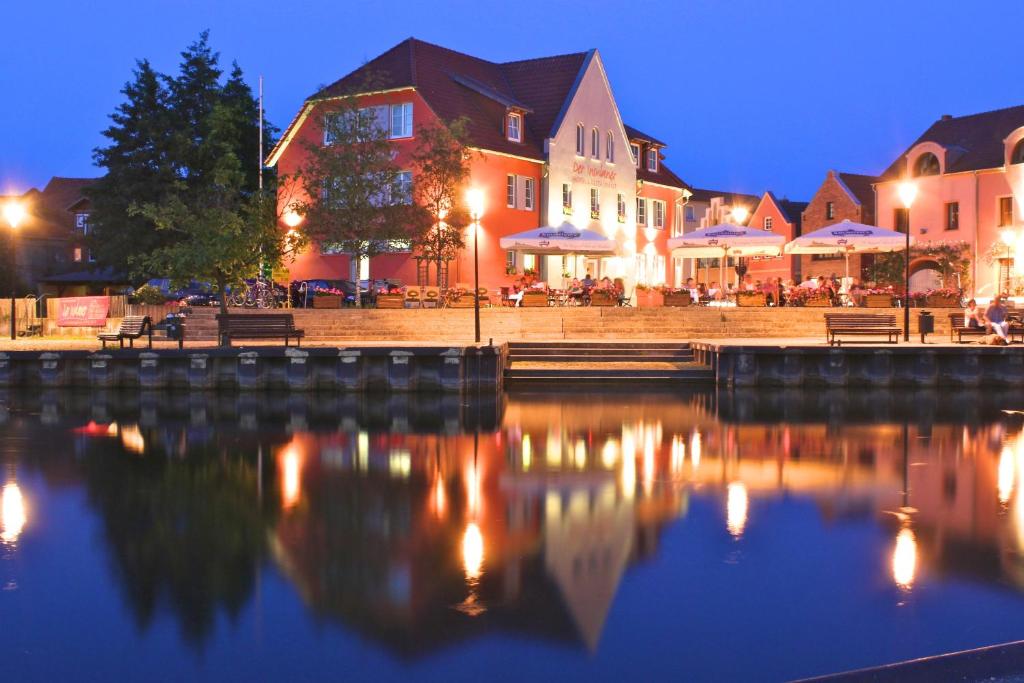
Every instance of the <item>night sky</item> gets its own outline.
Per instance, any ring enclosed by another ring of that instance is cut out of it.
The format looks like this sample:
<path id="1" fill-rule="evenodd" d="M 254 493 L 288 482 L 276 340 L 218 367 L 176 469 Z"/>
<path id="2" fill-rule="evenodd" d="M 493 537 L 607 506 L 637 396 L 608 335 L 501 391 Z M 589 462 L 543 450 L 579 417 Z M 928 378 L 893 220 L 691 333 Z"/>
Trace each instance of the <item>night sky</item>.
<path id="1" fill-rule="evenodd" d="M 0 193 L 44 185 L 49 177 L 97 175 L 90 156 L 137 58 L 148 57 L 160 71 L 174 71 L 180 51 L 206 27 L 225 64 L 236 58 L 252 82 L 264 74 L 268 118 L 283 129 L 308 95 L 411 35 L 496 62 L 599 48 L 625 122 L 667 142 L 667 162 L 685 180 L 698 187 L 759 193 L 766 189 L 799 201 L 809 199 L 829 168 L 862 173 L 879 173 L 928 125 L 944 113 L 962 115 L 1024 103 L 1024 49 L 1019 40 L 1024 20 L 1022 0 L 910 0 L 894 1 L 788 0 L 782 4 L 751 0 L 627 2 L 561 2 L 553 0 L 413 2 L 164 0 L 154 1 L 13 0 L 5 4 L 0 49 L 0 130 Z"/>

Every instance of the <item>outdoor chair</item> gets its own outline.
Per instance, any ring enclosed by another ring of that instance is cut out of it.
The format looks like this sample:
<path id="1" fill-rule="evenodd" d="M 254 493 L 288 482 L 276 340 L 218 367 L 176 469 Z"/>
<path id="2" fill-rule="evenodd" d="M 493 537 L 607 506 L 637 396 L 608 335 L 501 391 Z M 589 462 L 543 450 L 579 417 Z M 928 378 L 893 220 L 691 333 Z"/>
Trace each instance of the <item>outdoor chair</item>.
<path id="1" fill-rule="evenodd" d="M 477 291 L 477 295 L 481 306 L 491 307 L 492 304 L 488 287 L 480 287 Z"/>
<path id="2" fill-rule="evenodd" d="M 421 305 L 423 294 L 423 288 L 418 286 L 410 286 L 406 287 L 404 304 L 405 308 L 419 308 Z"/>
<path id="3" fill-rule="evenodd" d="M 425 308 L 438 308 L 441 303 L 440 288 L 432 286 L 424 287 L 422 302 L 422 306 Z"/>

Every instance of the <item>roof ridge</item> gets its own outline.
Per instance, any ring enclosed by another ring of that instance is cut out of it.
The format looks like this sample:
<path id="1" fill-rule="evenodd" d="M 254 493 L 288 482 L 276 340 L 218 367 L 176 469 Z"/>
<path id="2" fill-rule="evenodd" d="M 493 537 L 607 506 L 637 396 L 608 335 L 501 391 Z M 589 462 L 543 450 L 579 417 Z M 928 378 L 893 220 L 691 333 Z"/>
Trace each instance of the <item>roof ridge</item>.
<path id="1" fill-rule="evenodd" d="M 588 50 L 572 52 L 562 53 L 554 55 L 549 55 L 496 63 L 500 66 L 506 66 L 522 64 L 530 62 L 563 58 L 570 57 L 585 56 L 595 49 L 593 48 Z"/>
<path id="2" fill-rule="evenodd" d="M 417 44 L 426 46 L 464 57 L 474 60 L 494 65 L 500 65 L 500 63 L 491 61 L 480 57 L 456 50 L 452 49 L 448 47 L 413 37 L 411 37 L 406 40 Z"/>
<path id="3" fill-rule="evenodd" d="M 932 125 L 946 121 L 967 119 L 1011 110 L 1024 108 L 1024 104 L 1017 104 L 974 113 L 957 116 L 949 115 L 948 119 L 941 117 L 935 120 L 935 121 Z"/>

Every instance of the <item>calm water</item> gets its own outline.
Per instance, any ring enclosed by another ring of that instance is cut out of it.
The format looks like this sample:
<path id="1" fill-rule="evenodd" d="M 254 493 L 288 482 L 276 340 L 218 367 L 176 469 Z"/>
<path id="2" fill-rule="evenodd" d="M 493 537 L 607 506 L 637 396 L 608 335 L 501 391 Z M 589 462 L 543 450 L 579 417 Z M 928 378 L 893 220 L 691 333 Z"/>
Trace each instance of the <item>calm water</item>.
<path id="1" fill-rule="evenodd" d="M 294 396 L 0 395 L 0 674 L 6 681 L 101 680 L 786 680 L 1024 638 L 1024 426 L 1019 395 L 906 393 L 600 394 L 517 393 L 487 405 L 464 405 L 452 400 L 345 400 Z"/>

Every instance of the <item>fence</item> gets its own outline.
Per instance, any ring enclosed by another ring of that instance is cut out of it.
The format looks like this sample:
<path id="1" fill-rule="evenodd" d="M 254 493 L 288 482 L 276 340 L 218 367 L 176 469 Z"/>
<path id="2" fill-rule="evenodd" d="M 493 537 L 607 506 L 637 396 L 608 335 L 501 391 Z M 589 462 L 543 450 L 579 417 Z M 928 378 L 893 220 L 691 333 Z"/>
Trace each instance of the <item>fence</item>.
<path id="1" fill-rule="evenodd" d="M 22 298 L 15 301 L 16 327 L 19 335 L 24 333 L 32 327 L 41 325 L 41 321 L 36 315 L 36 298 Z M 11 302 L 9 298 L 0 299 L 0 337 L 8 333 L 10 325 Z"/>

